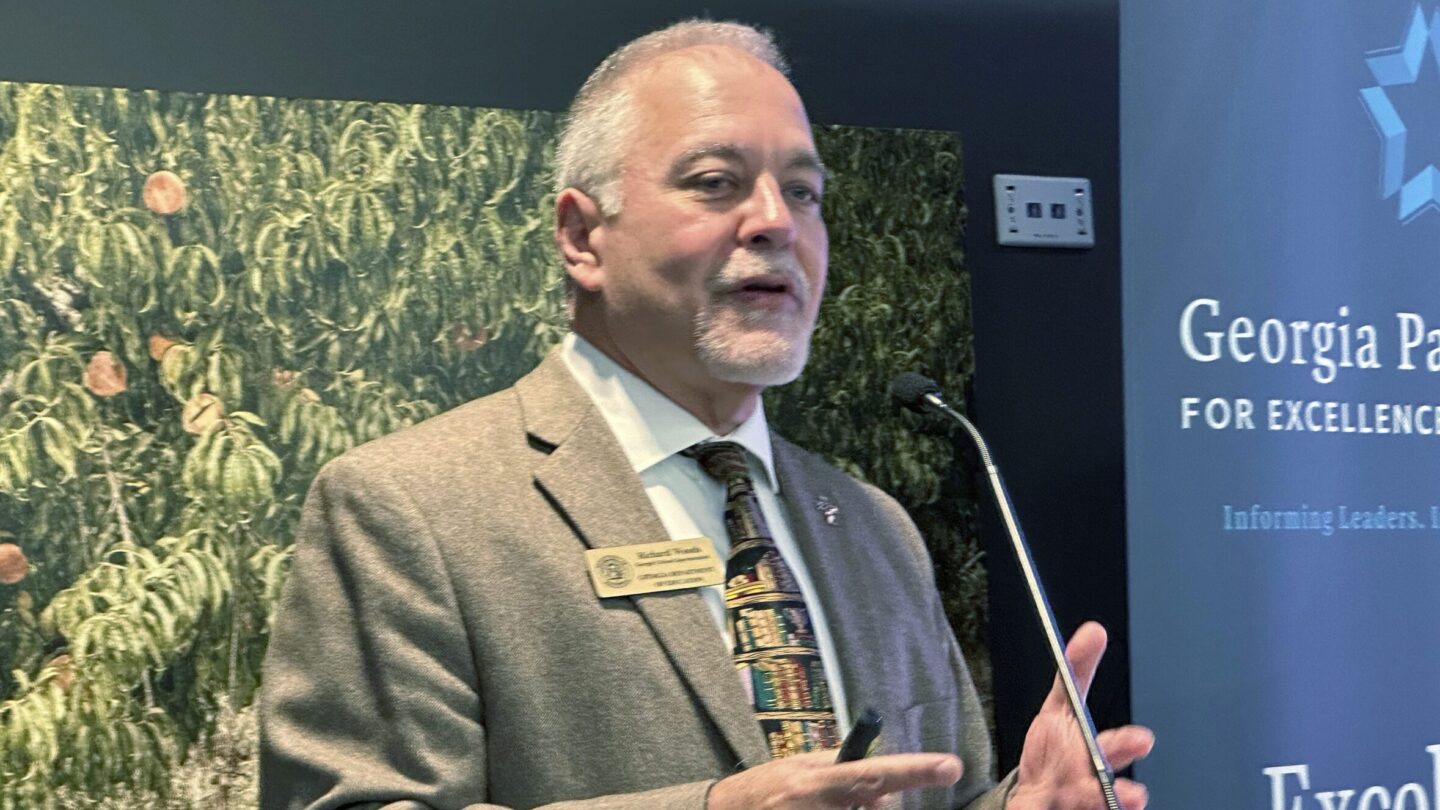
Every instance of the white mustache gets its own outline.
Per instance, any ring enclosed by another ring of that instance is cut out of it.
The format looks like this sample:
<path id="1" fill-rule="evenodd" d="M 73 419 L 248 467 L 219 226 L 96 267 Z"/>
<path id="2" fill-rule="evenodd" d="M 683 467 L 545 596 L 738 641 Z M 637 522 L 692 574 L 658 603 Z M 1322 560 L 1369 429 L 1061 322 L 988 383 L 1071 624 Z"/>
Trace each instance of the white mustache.
<path id="1" fill-rule="evenodd" d="M 797 259 L 791 254 L 762 255 L 749 251 L 736 250 L 726 262 L 706 283 L 706 290 L 713 294 L 738 290 L 751 280 L 767 275 L 782 276 L 791 292 L 803 307 L 808 305 L 812 292 L 810 284 Z"/>

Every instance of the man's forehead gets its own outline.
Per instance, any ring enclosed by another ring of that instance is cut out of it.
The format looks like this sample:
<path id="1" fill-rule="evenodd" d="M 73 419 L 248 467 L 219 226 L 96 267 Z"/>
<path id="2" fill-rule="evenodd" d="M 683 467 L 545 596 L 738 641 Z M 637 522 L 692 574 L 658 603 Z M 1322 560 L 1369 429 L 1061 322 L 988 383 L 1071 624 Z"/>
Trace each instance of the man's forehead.
<path id="1" fill-rule="evenodd" d="M 724 142 L 708 142 L 685 149 L 671 162 L 670 171 L 671 175 L 679 175 L 694 166 L 708 160 L 746 164 L 758 162 L 764 157 L 754 146 Z M 809 170 L 825 175 L 827 171 L 813 145 L 807 144 L 793 148 L 779 156 L 782 170 Z"/>
<path id="2" fill-rule="evenodd" d="M 744 151 L 754 146 L 744 141 L 733 142 L 723 133 L 742 120 L 759 121 L 765 131 L 797 135 L 779 158 L 797 166 L 808 164 L 818 166 L 808 120 L 798 93 L 779 71 L 744 51 L 724 46 L 696 46 L 656 56 L 648 67 L 627 78 L 641 139 L 658 135 L 666 144 L 666 162 L 687 160 L 709 156 L 730 159 L 754 157 Z"/>

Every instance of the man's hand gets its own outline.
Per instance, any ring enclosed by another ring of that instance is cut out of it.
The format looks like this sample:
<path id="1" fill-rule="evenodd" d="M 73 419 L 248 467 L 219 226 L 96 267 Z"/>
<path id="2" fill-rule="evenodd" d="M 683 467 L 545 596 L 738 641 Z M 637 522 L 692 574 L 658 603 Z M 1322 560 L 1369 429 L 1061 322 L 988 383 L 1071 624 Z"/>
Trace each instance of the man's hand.
<path id="1" fill-rule="evenodd" d="M 964 771 L 961 761 L 955 755 L 924 753 L 883 755 L 837 765 L 834 751 L 822 751 L 774 760 L 721 780 L 712 787 L 707 802 L 707 810 L 756 810 L 790 808 L 851 808 L 873 804 L 892 794 L 916 788 L 948 786 L 958 781 Z"/>
<path id="2" fill-rule="evenodd" d="M 1105 810 L 1105 805 L 1088 752 L 1059 677 L 1028 731 L 1019 765 L 1018 781 L 1007 804 L 1007 810 Z M 1079 628 L 1068 644 L 1066 653 L 1075 675 L 1076 684 L 1083 699 L 1087 693 L 1107 643 L 1106 633 L 1099 624 L 1090 622 Z M 1098 737 L 1099 744 L 1112 768 L 1120 770 L 1148 754 L 1155 743 L 1153 732 L 1143 726 L 1131 725 L 1102 732 Z M 1125 810 L 1143 810 L 1149 798 L 1144 785 L 1120 778 L 1116 783 L 1116 795 Z"/>

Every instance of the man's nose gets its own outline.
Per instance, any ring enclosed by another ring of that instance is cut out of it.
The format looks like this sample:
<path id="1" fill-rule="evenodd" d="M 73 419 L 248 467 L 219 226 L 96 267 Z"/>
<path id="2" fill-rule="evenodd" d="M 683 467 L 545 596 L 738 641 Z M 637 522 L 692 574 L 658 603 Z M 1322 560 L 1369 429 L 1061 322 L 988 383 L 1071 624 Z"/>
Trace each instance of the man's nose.
<path id="1" fill-rule="evenodd" d="M 795 221 L 778 181 L 770 175 L 762 175 L 756 181 L 750 197 L 745 203 L 744 217 L 738 235 L 741 245 L 753 248 L 769 247 L 774 248 L 789 246 L 795 235 Z"/>

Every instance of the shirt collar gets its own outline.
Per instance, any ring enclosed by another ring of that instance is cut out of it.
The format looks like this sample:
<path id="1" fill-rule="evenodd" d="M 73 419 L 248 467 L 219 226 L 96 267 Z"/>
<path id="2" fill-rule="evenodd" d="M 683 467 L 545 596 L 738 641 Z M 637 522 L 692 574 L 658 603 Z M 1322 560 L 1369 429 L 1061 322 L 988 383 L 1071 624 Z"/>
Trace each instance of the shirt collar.
<path id="1" fill-rule="evenodd" d="M 760 463 L 772 489 L 778 491 L 769 431 L 762 401 L 753 413 L 727 436 L 717 437 L 704 423 L 639 377 L 622 367 L 578 334 L 568 333 L 561 343 L 561 357 L 577 382 L 599 409 L 635 471 L 641 473 L 696 443 L 721 439 L 735 442 L 746 448 Z"/>

